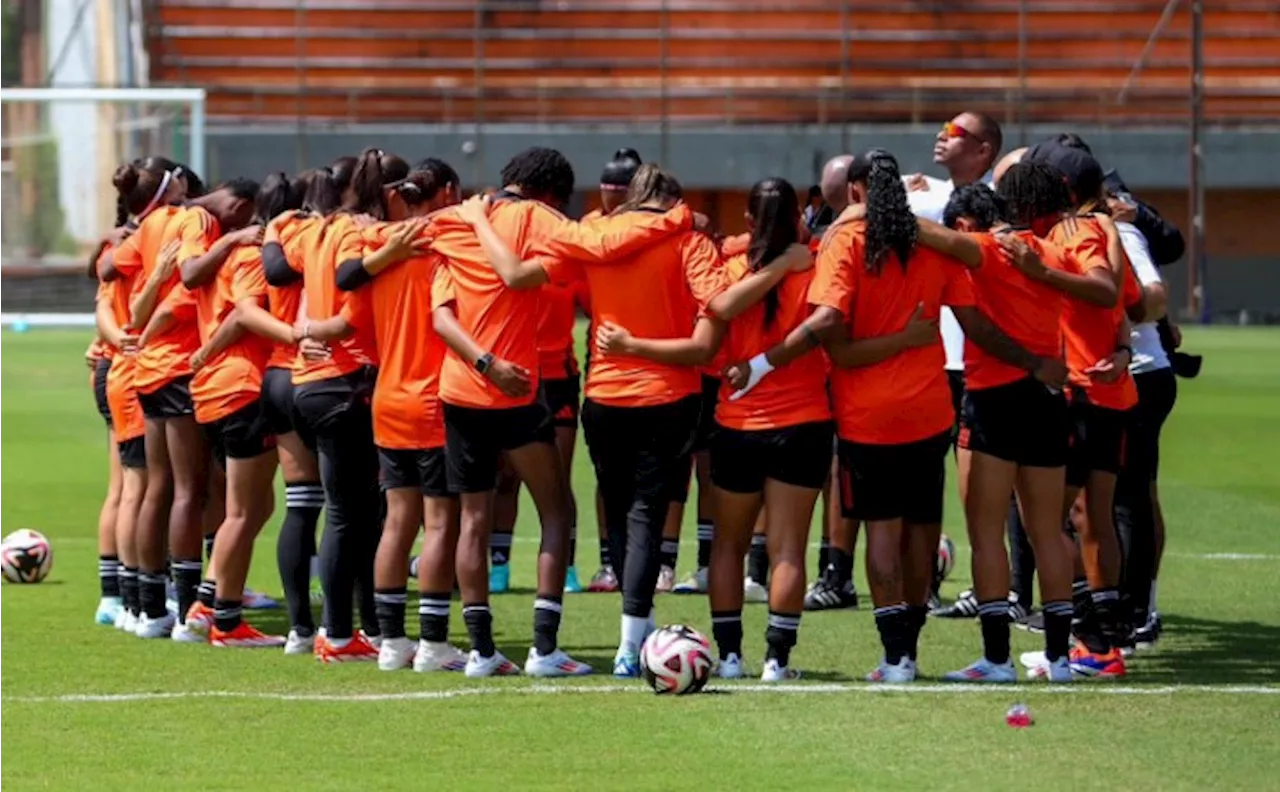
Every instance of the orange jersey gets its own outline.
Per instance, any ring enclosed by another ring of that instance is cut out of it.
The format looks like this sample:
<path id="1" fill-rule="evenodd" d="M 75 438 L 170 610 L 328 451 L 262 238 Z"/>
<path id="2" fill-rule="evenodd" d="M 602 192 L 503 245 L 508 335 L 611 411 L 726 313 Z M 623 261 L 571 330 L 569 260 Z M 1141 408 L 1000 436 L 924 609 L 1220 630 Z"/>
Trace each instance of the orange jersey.
<path id="1" fill-rule="evenodd" d="M 268 227 L 275 230 L 277 237 L 289 263 L 301 272 L 302 252 L 308 243 L 314 243 L 323 224 L 323 218 L 298 212 L 286 212 L 272 220 Z M 283 287 L 267 286 L 267 309 L 273 317 L 291 326 L 298 320 L 304 283 L 300 280 Z M 273 344 L 267 367 L 292 369 L 297 359 L 297 345 L 291 344 Z"/>
<path id="2" fill-rule="evenodd" d="M 341 214 L 322 222 L 315 233 L 302 232 L 302 243 L 310 243 L 300 251 L 303 270 L 307 317 L 313 321 L 329 319 L 339 314 L 350 295 L 338 289 L 336 282 L 337 269 L 341 262 L 362 257 L 364 245 L 361 231 L 349 215 Z M 307 361 L 299 358 L 293 372 L 293 384 L 299 385 L 343 376 L 368 365 L 376 365 L 375 343 L 371 326 L 357 329 L 356 335 L 330 344 L 331 358 L 319 361 Z M 295 260 L 286 250 L 291 266 Z"/>
<path id="3" fill-rule="evenodd" d="M 1115 352 L 1118 342 L 1118 335 L 1125 318 L 1124 282 L 1129 279 L 1122 274 L 1116 286 L 1121 289 L 1121 297 L 1113 307 L 1103 308 L 1078 300 L 1066 300 L 1061 323 L 1065 344 L 1070 386 L 1084 391 L 1092 404 L 1109 409 L 1126 410 L 1137 403 L 1136 385 L 1126 370 L 1115 383 L 1096 383 L 1084 371 Z M 1063 222 L 1054 227 L 1047 238 L 1060 246 L 1082 274 L 1096 269 L 1112 272 L 1108 257 L 1106 235 L 1098 221 L 1090 217 L 1080 217 L 1071 222 Z M 1122 269 L 1131 275 L 1131 267 L 1126 260 Z"/>
<path id="4" fill-rule="evenodd" d="M 764 378 L 754 389 L 737 401 L 729 401 L 734 388 L 722 380 L 715 416 L 717 423 L 728 428 L 746 431 L 774 429 L 831 419 L 830 406 L 826 397 L 827 367 L 824 353 L 819 352 L 805 355 Z M 809 316 L 808 293 L 815 274 L 813 269 L 788 273 L 777 287 L 778 309 L 772 321 L 766 324 L 765 303 L 757 303 L 730 322 L 722 347 L 722 353 L 730 360 L 746 360 L 777 345 Z M 725 270 L 728 282 L 737 282 L 751 273 L 746 255 L 738 254 L 725 263 Z"/>
<path id="5" fill-rule="evenodd" d="M 1026 277 L 1013 266 L 1012 259 L 991 234 L 973 234 L 982 247 L 983 261 L 980 267 L 970 272 L 979 308 L 999 329 L 1029 352 L 1039 357 L 1058 358 L 1063 353 L 1060 323 L 1066 297 L 1062 292 Z M 966 338 L 965 347 L 965 387 L 971 390 L 981 390 L 1015 382 L 1028 376 L 1027 372 L 997 359 Z M 1026 231 L 1013 232 L 1036 252 L 1046 267 L 1074 273 L 1075 268 L 1059 247 L 1043 240 Z"/>
<path id="6" fill-rule="evenodd" d="M 107 377 L 107 399 L 111 412 L 113 433 L 117 443 L 143 436 L 145 429 L 144 418 L 134 385 L 136 370 L 136 358 L 129 354 L 113 353 Z M 107 301 L 117 324 L 122 328 L 129 327 L 129 295 L 133 278 L 123 277 L 103 282 L 99 285 L 98 299 Z M 104 348 L 110 350 L 110 345 L 103 343 Z"/>
<path id="7" fill-rule="evenodd" d="M 178 263 L 204 254 L 221 234 L 217 220 L 203 208 L 167 206 L 156 209 L 145 218 L 137 230 L 113 254 L 114 267 L 125 277 L 134 276 L 133 296 L 139 293 L 154 268 L 159 251 L 172 240 L 179 240 Z M 139 393 L 151 393 L 173 380 L 190 374 L 189 357 L 200 347 L 191 293 L 183 287 L 177 267 L 157 294 L 157 305 L 164 303 L 175 309 L 175 316 L 168 328 L 154 337 L 137 355 L 135 384 Z"/>
<path id="8" fill-rule="evenodd" d="M 115 348 L 101 338 L 95 338 L 87 350 L 85 355 L 98 359 L 112 360 L 116 353 Z M 110 299 L 114 291 L 115 282 L 99 281 L 95 299 L 95 305 L 105 299 Z"/>
<path id="9" fill-rule="evenodd" d="M 209 359 L 201 369 L 194 374 L 190 387 L 197 423 L 211 423 L 233 413 L 258 399 L 261 391 L 263 374 L 272 349 L 271 341 L 250 332 L 246 332 L 222 351 Z M 261 261 L 261 249 L 256 246 L 240 246 L 231 252 L 220 268 L 214 280 L 195 290 L 197 321 L 202 343 L 207 343 L 238 301 L 246 299 L 265 302 L 267 287 Z"/>
<path id="10" fill-rule="evenodd" d="M 542 287 L 542 303 L 537 330 L 537 344 L 539 360 L 539 376 L 543 379 L 559 379 L 578 376 L 579 370 L 573 347 L 578 304 L 585 304 L 585 283 L 578 282 L 567 286 L 548 283 Z"/>
<path id="11" fill-rule="evenodd" d="M 446 266 L 439 255 L 430 254 L 400 262 L 381 272 L 369 283 L 350 294 L 342 314 L 352 327 L 372 329 L 380 363 L 372 403 L 374 441 L 379 447 L 391 449 L 429 449 L 445 445 L 443 415 L 438 392 L 440 373 L 447 347 L 433 329 L 431 304 L 432 290 L 436 269 Z M 365 255 L 372 253 L 384 245 L 397 227 L 393 224 L 380 224 L 365 231 Z"/>
<path id="12" fill-rule="evenodd" d="M 879 275 L 868 272 L 864 263 L 865 223 L 858 219 L 830 227 L 823 240 L 809 294 L 809 303 L 840 310 L 854 340 L 885 336 L 903 330 L 920 303 L 926 318 L 937 320 L 941 306 L 974 306 L 973 287 L 962 263 L 918 245 L 904 268 L 892 255 L 884 262 Z M 949 384 L 944 370 L 945 354 L 940 336 L 933 345 L 906 350 L 875 365 L 832 370 L 830 384 L 839 437 L 852 442 L 888 445 L 912 443 L 938 435 L 953 426 L 955 418 Z"/>
<path id="13" fill-rule="evenodd" d="M 725 259 L 729 259 L 747 252 L 751 237 L 750 232 L 724 238 L 721 242 L 720 251 L 721 256 Z"/>
<path id="14" fill-rule="evenodd" d="M 657 213 L 643 210 L 612 215 L 582 224 L 549 241 L 546 258 L 539 257 L 553 282 L 567 283 L 584 277 L 591 297 L 591 323 L 614 322 L 638 337 L 652 339 L 689 338 L 696 321 L 727 284 L 717 248 L 707 236 L 690 230 L 692 216 L 683 204 L 668 213 Z M 605 404 L 633 407 L 668 404 L 701 391 L 700 370 L 696 367 L 669 365 L 623 355 L 593 355 L 586 382 L 585 397 Z M 615 243 L 626 247 L 611 250 Z"/>

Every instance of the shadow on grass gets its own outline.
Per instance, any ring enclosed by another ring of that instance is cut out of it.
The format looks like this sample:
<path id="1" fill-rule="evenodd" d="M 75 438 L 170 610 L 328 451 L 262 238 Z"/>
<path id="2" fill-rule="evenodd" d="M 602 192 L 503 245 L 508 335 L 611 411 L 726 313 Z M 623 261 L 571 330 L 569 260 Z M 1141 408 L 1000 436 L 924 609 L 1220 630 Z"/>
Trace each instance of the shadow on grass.
<path id="1" fill-rule="evenodd" d="M 1230 622 L 1173 614 L 1162 614 L 1164 629 L 1162 640 L 1152 649 L 1138 651 L 1130 661 L 1126 682 L 1136 684 L 1280 684 L 1280 627 L 1251 621 Z"/>

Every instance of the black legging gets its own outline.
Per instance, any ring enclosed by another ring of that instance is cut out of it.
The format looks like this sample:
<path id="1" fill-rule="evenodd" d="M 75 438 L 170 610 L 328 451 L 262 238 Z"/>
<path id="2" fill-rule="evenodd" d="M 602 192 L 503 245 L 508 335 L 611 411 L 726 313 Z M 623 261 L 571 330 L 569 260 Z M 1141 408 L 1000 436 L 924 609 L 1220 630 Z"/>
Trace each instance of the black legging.
<path id="1" fill-rule="evenodd" d="M 620 573 L 624 615 L 647 619 L 653 605 L 654 590 L 659 573 L 662 532 L 668 508 L 689 474 L 686 456 L 692 447 L 701 408 L 699 395 L 692 395 L 673 403 L 646 407 L 617 407 L 586 400 L 582 410 L 583 427 L 604 504 L 608 538 L 615 570 Z"/>
<path id="2" fill-rule="evenodd" d="M 377 371 L 368 367 L 341 377 L 299 385 L 294 389 L 297 408 L 316 438 L 321 478 L 325 491 L 325 529 L 319 552 L 321 584 L 325 595 L 324 625 L 329 638 L 346 639 L 353 635 L 353 595 L 359 583 L 366 628 L 372 626 L 373 562 L 381 532 L 382 500 L 378 485 L 378 462 L 373 439 L 370 398 Z"/>

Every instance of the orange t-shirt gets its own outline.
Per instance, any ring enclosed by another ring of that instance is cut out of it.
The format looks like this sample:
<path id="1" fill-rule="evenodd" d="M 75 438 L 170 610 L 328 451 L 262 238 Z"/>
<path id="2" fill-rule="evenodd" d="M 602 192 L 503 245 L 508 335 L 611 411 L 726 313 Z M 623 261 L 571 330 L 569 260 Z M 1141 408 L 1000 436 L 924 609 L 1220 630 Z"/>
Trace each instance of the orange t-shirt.
<path id="1" fill-rule="evenodd" d="M 287 260 L 296 271 L 302 272 L 303 250 L 315 244 L 323 224 L 323 218 L 298 212 L 287 212 L 272 219 L 269 227 L 274 229 Z M 283 287 L 267 286 L 267 309 L 273 317 L 291 326 L 297 322 L 303 289 L 302 279 Z M 293 369 L 298 356 L 296 344 L 273 344 L 267 367 Z"/>
<path id="2" fill-rule="evenodd" d="M 238 339 L 212 358 L 192 377 L 191 390 L 197 422 L 205 424 L 214 422 L 241 409 L 259 398 L 263 376 L 273 346 L 269 340 L 250 332 L 245 332 Z M 213 280 L 195 290 L 197 319 L 202 344 L 207 342 L 239 301 L 246 299 L 265 301 L 267 286 L 261 260 L 261 249 L 256 246 L 241 246 L 230 252 Z"/>
<path id="3" fill-rule="evenodd" d="M 539 360 L 539 375 L 541 379 L 564 379 L 578 376 L 579 370 L 573 347 L 575 323 L 579 304 L 586 304 L 585 293 L 585 283 L 578 282 L 570 285 L 564 286 L 549 283 L 542 286 L 542 303 L 537 330 L 537 344 Z"/>
<path id="4" fill-rule="evenodd" d="M 830 405 L 826 396 L 827 366 L 824 353 L 807 354 L 767 376 L 750 392 L 736 402 L 728 399 L 735 389 L 722 380 L 715 415 L 717 423 L 728 428 L 744 431 L 768 430 L 831 419 Z M 815 274 L 813 268 L 805 271 L 788 273 L 777 287 L 778 308 L 772 322 L 765 325 L 765 303 L 757 303 L 730 322 L 721 350 L 728 360 L 746 360 L 777 345 L 792 331 L 806 320 L 809 314 L 808 293 Z M 729 259 L 724 266 L 728 282 L 737 282 L 751 273 L 746 255 L 738 254 Z"/>
<path id="5" fill-rule="evenodd" d="M 1115 410 L 1125 410 L 1137 404 L 1137 391 L 1131 375 L 1126 371 L 1114 383 L 1099 383 L 1092 380 L 1084 370 L 1115 352 L 1119 330 L 1125 319 L 1124 283 L 1131 277 L 1123 275 L 1117 284 L 1121 289 L 1121 298 L 1114 307 L 1105 308 L 1092 305 L 1080 300 L 1066 300 L 1061 324 L 1065 343 L 1069 385 L 1084 392 L 1091 404 Z M 1098 221 L 1090 217 L 1080 217 L 1057 225 L 1050 231 L 1049 240 L 1060 245 L 1082 274 L 1100 268 L 1110 273 L 1106 236 Z M 1126 259 L 1122 269 L 1130 274 L 1132 269 Z"/>
<path id="6" fill-rule="evenodd" d="M 107 377 L 107 398 L 111 412 L 113 433 L 117 443 L 143 436 L 145 432 L 145 422 L 134 385 L 136 370 L 136 359 L 134 355 L 117 353 L 113 350 L 111 365 Z M 131 276 L 125 276 L 109 281 L 102 282 L 99 287 L 99 300 L 107 300 L 116 323 L 122 328 L 128 328 L 130 324 L 129 302 L 133 281 L 138 277 L 136 272 Z M 104 343 L 102 347 L 111 350 L 110 346 Z"/>
<path id="7" fill-rule="evenodd" d="M 179 240 L 178 263 L 204 254 L 222 233 L 217 220 L 203 208 L 169 206 L 156 209 L 147 216 L 136 231 L 114 252 L 113 267 L 126 277 L 135 276 L 133 294 L 137 294 L 154 268 L 158 252 L 172 240 Z M 188 358 L 200 347 L 191 293 L 181 284 L 180 274 L 177 267 L 158 292 L 156 304 L 166 303 L 175 309 L 174 320 L 167 329 L 153 338 L 137 355 L 135 385 L 139 393 L 150 394 L 175 379 L 192 374 Z"/>
<path id="8" fill-rule="evenodd" d="M 391 449 L 430 449 L 445 445 L 445 432 L 438 392 L 440 372 L 447 346 L 432 328 L 432 289 L 437 268 L 444 269 L 443 260 L 437 255 L 429 254 L 402 261 L 379 273 L 369 283 L 350 293 L 341 315 L 359 331 L 372 329 L 380 363 L 372 403 L 374 441 L 379 447 Z M 364 231 L 365 256 L 384 246 L 396 228 L 396 224 L 380 224 Z"/>
<path id="9" fill-rule="evenodd" d="M 741 234 L 724 238 L 721 242 L 720 251 L 721 256 L 726 260 L 739 255 L 747 253 L 751 237 L 750 233 Z"/>
<path id="10" fill-rule="evenodd" d="M 336 283 L 337 268 L 343 261 L 363 257 L 364 243 L 361 230 L 349 215 L 341 214 L 320 223 L 314 234 L 303 232 L 300 256 L 303 269 L 307 317 L 313 321 L 329 319 L 340 313 L 350 294 L 339 290 Z M 299 357 L 293 371 L 293 384 L 298 385 L 340 377 L 377 362 L 372 327 L 363 327 L 349 338 L 330 344 L 331 356 L 328 360 L 308 361 Z M 292 254 L 285 250 L 292 266 L 295 262 Z"/>
<path id="11" fill-rule="evenodd" d="M 924 317 L 938 319 L 941 306 L 972 306 L 976 302 L 966 269 L 960 262 L 918 245 L 905 268 L 893 257 L 884 262 L 879 276 L 868 272 L 864 264 L 865 222 L 856 219 L 831 227 L 823 238 L 809 295 L 809 303 L 840 310 L 854 340 L 893 334 L 904 329 L 919 303 L 924 305 Z M 945 367 L 945 354 L 940 336 L 934 345 L 909 349 L 875 365 L 832 370 L 830 385 L 839 438 L 863 444 L 894 445 L 922 441 L 951 429 L 955 419 Z"/>
<path id="12" fill-rule="evenodd" d="M 1066 297 L 1062 292 L 1028 278 L 1014 267 L 1012 259 L 990 233 L 973 234 L 982 247 L 983 261 L 981 267 L 969 271 L 979 308 L 999 329 L 1029 352 L 1040 357 L 1058 358 L 1063 354 L 1060 322 Z M 969 390 L 981 390 L 1016 382 L 1029 376 L 1028 372 L 1000 361 L 966 338 L 965 347 L 965 387 Z M 1012 232 L 1036 252 L 1046 267 L 1073 273 L 1074 267 L 1058 246 L 1040 239 L 1028 231 Z"/>
<path id="13" fill-rule="evenodd" d="M 567 283 L 584 277 L 591 297 L 591 326 L 607 321 L 625 328 L 636 337 L 651 339 L 688 338 L 698 317 L 728 284 L 716 246 L 707 236 L 690 230 L 692 215 L 683 204 L 666 213 L 643 211 L 625 212 L 593 220 L 550 240 L 540 260 L 553 282 Z M 668 404 L 701 391 L 701 375 L 698 367 L 668 365 L 623 355 L 594 355 L 587 375 L 585 397 L 607 405 L 634 407 Z M 604 239 L 611 242 L 598 251 L 587 250 Z M 611 244 L 625 241 L 629 249 L 610 250 Z"/>

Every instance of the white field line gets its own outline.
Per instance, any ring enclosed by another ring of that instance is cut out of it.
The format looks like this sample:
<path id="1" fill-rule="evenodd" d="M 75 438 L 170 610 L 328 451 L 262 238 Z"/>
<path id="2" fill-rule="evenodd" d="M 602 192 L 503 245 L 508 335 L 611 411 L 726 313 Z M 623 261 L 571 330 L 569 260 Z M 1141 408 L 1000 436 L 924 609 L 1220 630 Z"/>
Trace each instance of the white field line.
<path id="1" fill-rule="evenodd" d="M 106 694 L 70 694 L 50 696 L 5 696 L 4 703 L 32 703 L 105 704 L 200 699 L 236 699 L 293 702 L 342 703 L 448 700 L 457 698 L 494 695 L 498 696 L 643 693 L 647 689 L 638 684 L 566 685 L 539 684 L 527 687 L 497 687 L 387 693 L 361 693 L 341 694 L 228 691 L 147 692 Z M 709 690 L 716 693 L 783 695 L 832 694 L 919 695 L 983 695 L 1034 694 L 1124 696 L 1169 696 L 1188 693 L 1235 696 L 1263 696 L 1280 695 L 1280 686 L 1246 685 L 1174 685 L 1143 687 L 1083 683 L 1069 686 L 1031 685 L 922 684 L 918 685 L 804 684 L 790 685 L 753 684 L 712 686 Z"/>

